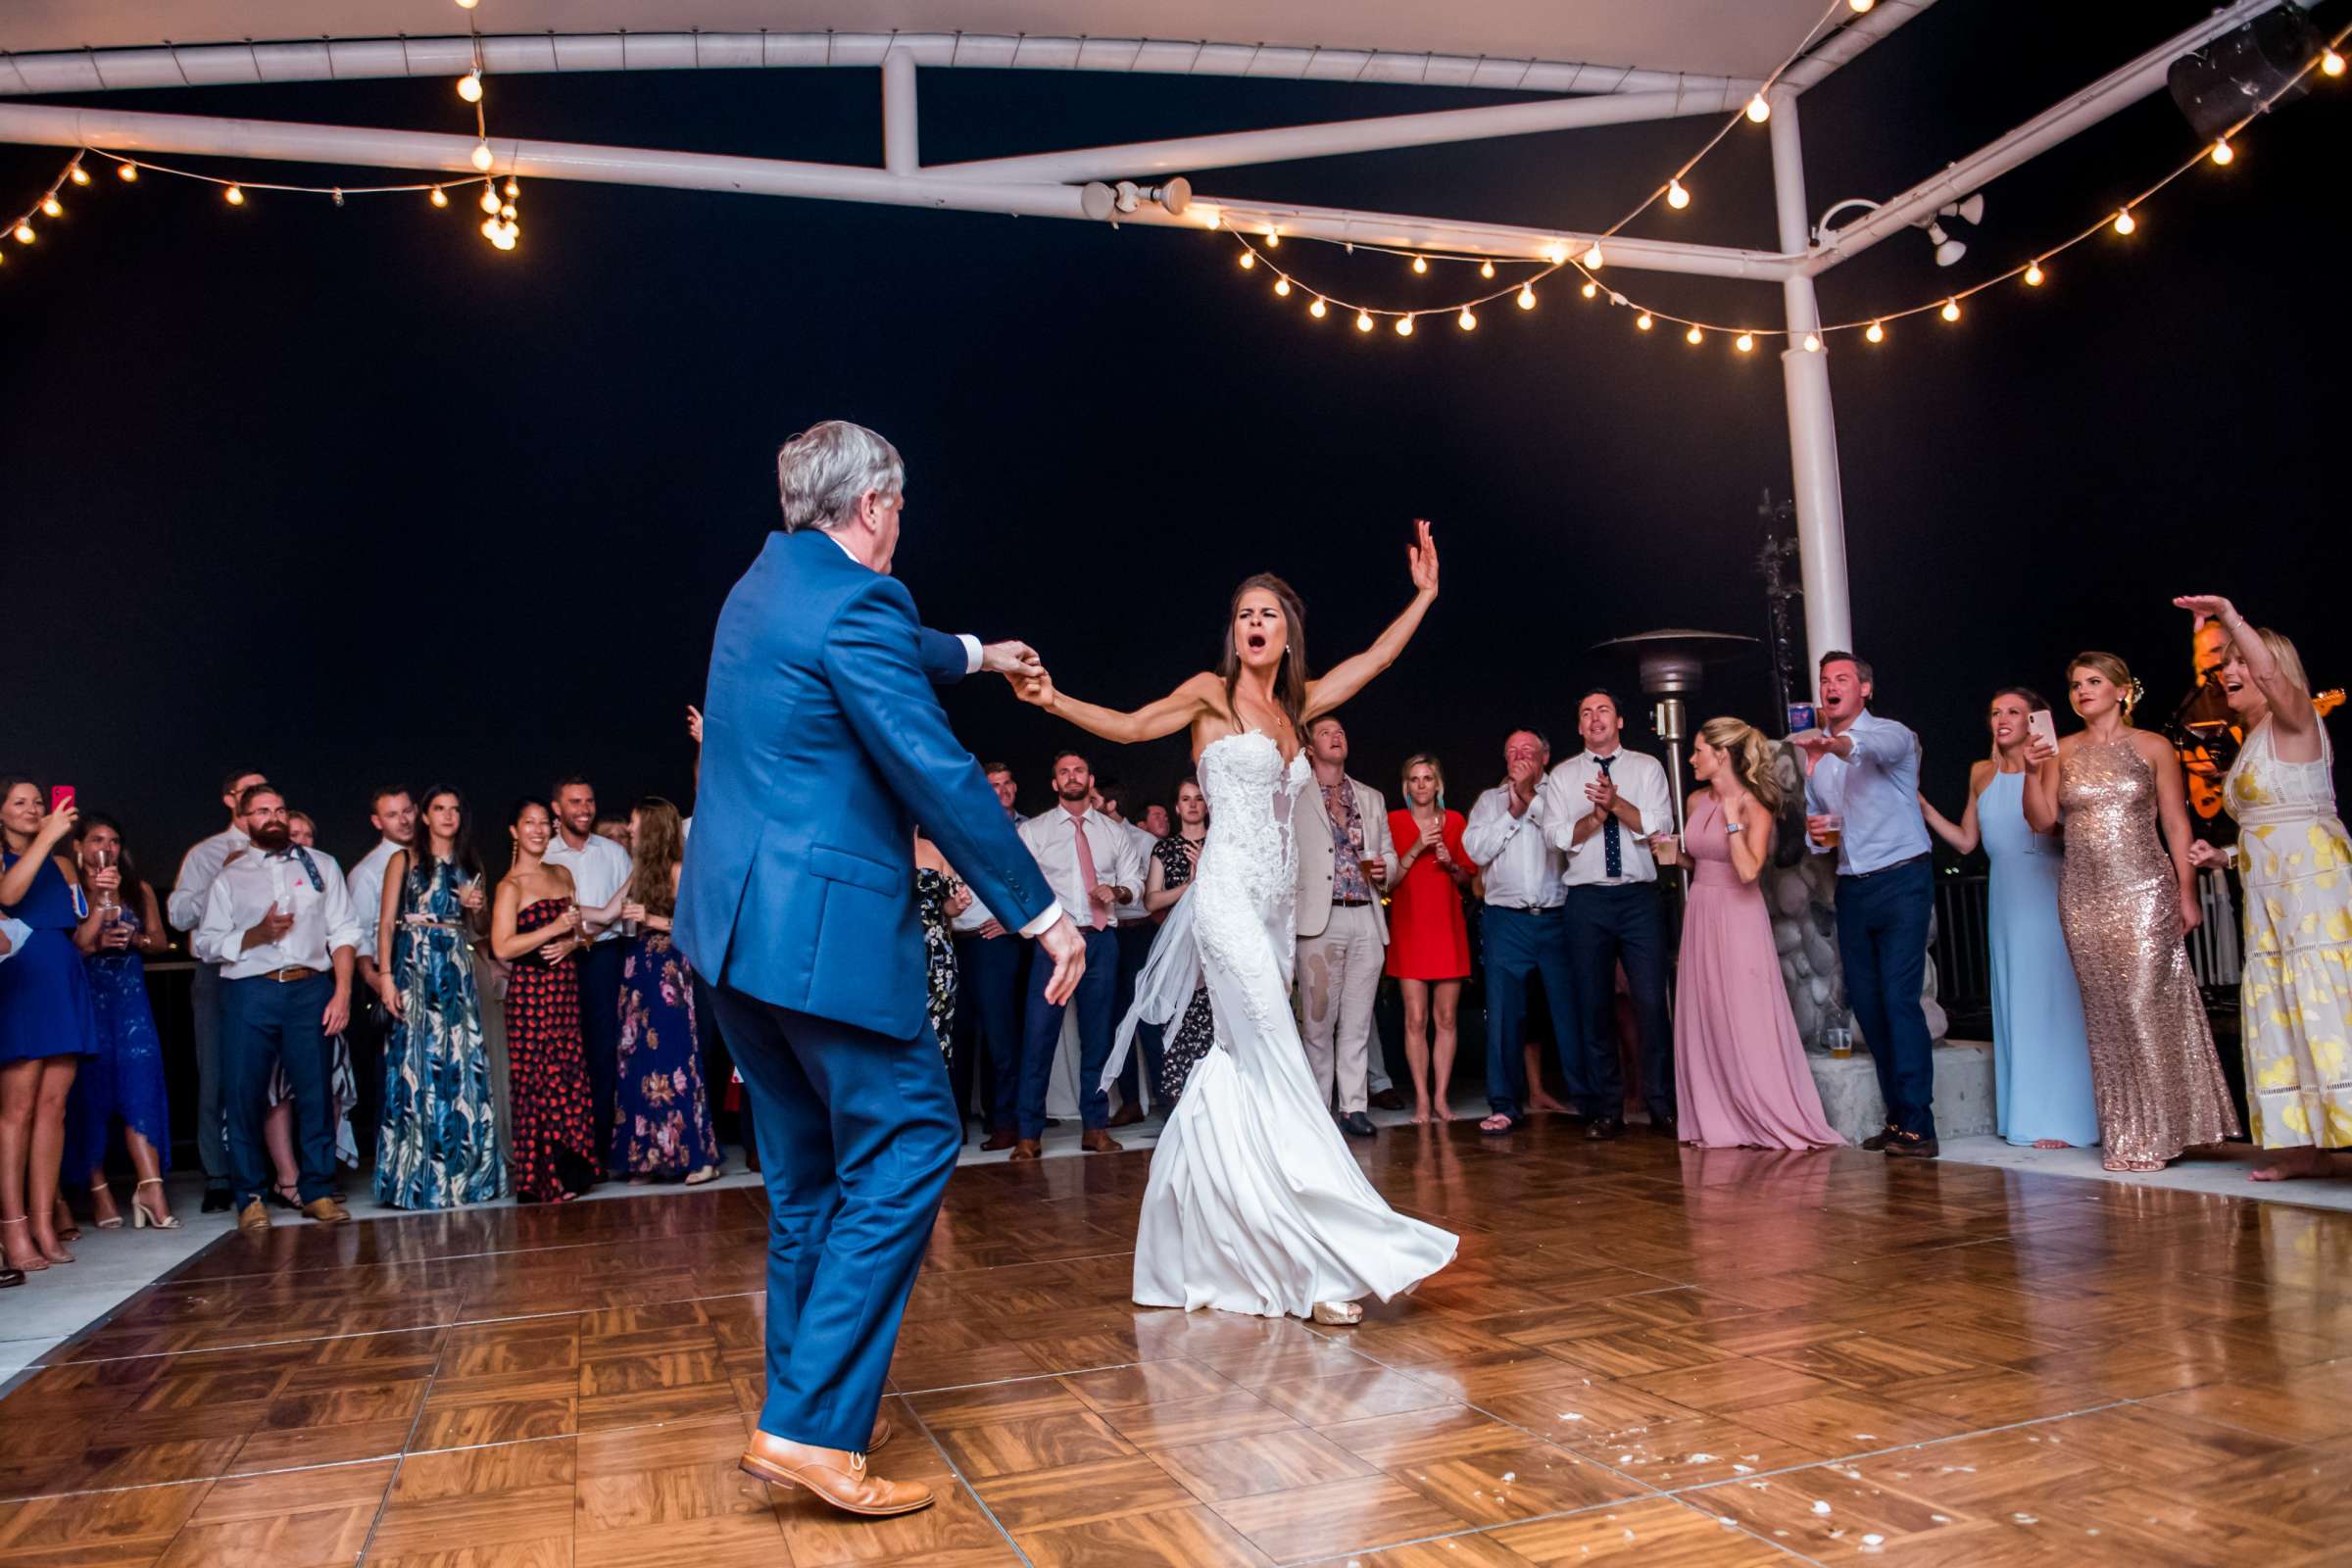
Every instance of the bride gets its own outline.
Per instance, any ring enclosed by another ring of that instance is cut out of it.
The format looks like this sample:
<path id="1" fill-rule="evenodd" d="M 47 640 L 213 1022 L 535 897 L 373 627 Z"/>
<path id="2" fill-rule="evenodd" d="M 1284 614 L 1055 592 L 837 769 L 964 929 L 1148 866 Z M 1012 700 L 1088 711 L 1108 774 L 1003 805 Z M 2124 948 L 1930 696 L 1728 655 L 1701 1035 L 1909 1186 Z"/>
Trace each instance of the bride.
<path id="1" fill-rule="evenodd" d="M 1315 716 L 1335 710 L 1398 657 L 1437 595 L 1440 564 L 1428 522 L 1407 554 L 1416 596 L 1372 647 L 1312 681 L 1304 675 L 1303 604 L 1278 576 L 1253 575 L 1236 592 L 1220 669 L 1195 675 L 1167 697 L 1126 713 L 1062 695 L 1049 676 L 1017 682 L 1022 698 L 1098 736 L 1128 745 L 1190 730 L 1198 773 L 1212 813 L 1197 875 L 1159 934 L 1102 1082 L 1116 1075 L 1138 1019 L 1166 1023 L 1206 984 L 1214 1019 L 1214 1045 L 1193 1070 L 1153 1154 L 1136 1244 L 1133 1299 L 1140 1304 L 1308 1317 L 1337 1325 L 1361 1320 L 1359 1298 L 1402 1296 L 1453 1258 L 1456 1237 L 1392 1211 L 1361 1173 L 1333 1123 L 1304 1056 L 1290 1000 L 1294 956 L 1295 808 L 1312 774 L 1299 740 Z"/>

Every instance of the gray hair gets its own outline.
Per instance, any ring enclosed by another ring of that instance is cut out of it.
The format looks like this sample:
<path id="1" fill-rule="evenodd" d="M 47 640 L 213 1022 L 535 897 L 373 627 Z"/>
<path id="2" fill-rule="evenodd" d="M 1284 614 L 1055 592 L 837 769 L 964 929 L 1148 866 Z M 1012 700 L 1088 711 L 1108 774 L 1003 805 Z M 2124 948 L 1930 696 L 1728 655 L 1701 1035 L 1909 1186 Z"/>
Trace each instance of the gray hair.
<path id="1" fill-rule="evenodd" d="M 783 530 L 790 533 L 807 528 L 831 529 L 845 522 L 861 498 L 868 493 L 900 494 L 903 490 L 905 474 L 903 458 L 887 439 L 864 427 L 845 420 L 825 420 L 790 438 L 779 451 L 777 461 Z"/>

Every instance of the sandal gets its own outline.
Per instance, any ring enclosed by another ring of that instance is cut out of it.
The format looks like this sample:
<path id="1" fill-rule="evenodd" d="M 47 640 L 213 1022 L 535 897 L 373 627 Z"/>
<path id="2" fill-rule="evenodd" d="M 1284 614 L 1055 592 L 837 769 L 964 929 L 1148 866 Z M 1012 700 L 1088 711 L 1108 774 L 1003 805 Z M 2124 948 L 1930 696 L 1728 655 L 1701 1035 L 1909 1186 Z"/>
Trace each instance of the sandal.
<path id="1" fill-rule="evenodd" d="M 0 1219 L 0 1227 L 16 1225 L 26 1226 L 27 1255 L 23 1263 L 9 1263 L 5 1266 L 21 1273 L 41 1272 L 52 1266 L 37 1245 L 30 1245 L 30 1236 L 27 1216 L 20 1216 L 13 1219 Z"/>
<path id="2" fill-rule="evenodd" d="M 77 1221 L 64 1196 L 60 1194 L 55 1200 L 56 1220 L 56 1234 L 61 1245 L 79 1240 L 82 1233 Z"/>
<path id="3" fill-rule="evenodd" d="M 136 1184 L 132 1200 L 132 1220 L 134 1229 L 156 1228 L 166 1230 L 180 1228 L 182 1222 L 167 1208 L 158 1215 L 140 1200 L 139 1192 L 149 1187 L 157 1188 L 161 1202 L 164 1184 L 161 1178 L 141 1180 Z"/>
<path id="4" fill-rule="evenodd" d="M 102 1230 L 122 1229 L 124 1221 L 116 1203 L 109 1184 L 103 1181 L 91 1184 L 90 1191 L 95 1228 Z"/>
<path id="5" fill-rule="evenodd" d="M 700 1186 L 715 1180 L 721 1173 L 718 1167 L 707 1165 L 699 1168 L 687 1174 L 684 1179 L 684 1186 Z"/>

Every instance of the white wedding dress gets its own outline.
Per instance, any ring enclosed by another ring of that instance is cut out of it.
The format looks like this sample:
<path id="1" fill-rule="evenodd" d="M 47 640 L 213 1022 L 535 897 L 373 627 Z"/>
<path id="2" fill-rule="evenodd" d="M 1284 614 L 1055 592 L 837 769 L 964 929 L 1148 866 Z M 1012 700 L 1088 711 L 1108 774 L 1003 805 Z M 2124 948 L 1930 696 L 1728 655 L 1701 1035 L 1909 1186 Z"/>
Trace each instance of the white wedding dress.
<path id="1" fill-rule="evenodd" d="M 1295 947 L 1293 807 L 1313 773 L 1303 753 L 1286 768 L 1274 741 L 1250 730 L 1215 741 L 1200 754 L 1198 773 L 1212 813 L 1198 871 L 1156 940 L 1102 1080 L 1115 1078 L 1139 1019 L 1163 1024 L 1180 1015 L 1200 983 L 1209 988 L 1215 1043 L 1194 1069 L 1154 1151 L 1135 1247 L 1133 1299 L 1140 1304 L 1306 1317 L 1315 1304 L 1402 1295 L 1452 1260 L 1457 1237 L 1393 1211 L 1365 1178 L 1334 1124 L 1305 1059 L 1290 998 Z"/>

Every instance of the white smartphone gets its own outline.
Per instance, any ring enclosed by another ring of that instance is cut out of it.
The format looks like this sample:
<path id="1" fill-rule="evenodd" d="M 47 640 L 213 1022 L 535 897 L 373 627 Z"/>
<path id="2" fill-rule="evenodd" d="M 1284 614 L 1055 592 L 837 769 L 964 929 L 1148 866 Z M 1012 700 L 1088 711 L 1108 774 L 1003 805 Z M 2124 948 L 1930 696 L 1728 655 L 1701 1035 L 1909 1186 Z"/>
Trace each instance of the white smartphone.
<path id="1" fill-rule="evenodd" d="M 2028 716 L 2029 733 L 2034 737 L 2044 742 L 2054 750 L 2058 741 L 2053 712 L 2048 710 L 2031 710 Z"/>

